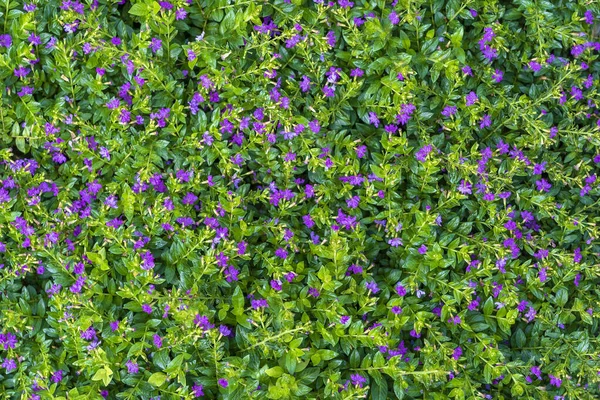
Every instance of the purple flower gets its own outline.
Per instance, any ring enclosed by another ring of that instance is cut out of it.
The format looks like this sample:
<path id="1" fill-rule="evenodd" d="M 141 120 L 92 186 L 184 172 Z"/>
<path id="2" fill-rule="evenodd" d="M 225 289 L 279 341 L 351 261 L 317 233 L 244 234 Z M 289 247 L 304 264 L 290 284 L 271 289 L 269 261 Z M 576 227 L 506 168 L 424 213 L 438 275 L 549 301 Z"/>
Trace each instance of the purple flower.
<path id="1" fill-rule="evenodd" d="M 389 240 L 388 239 L 388 244 L 393 247 L 397 247 L 403 245 L 403 242 L 401 238 L 393 238 Z"/>
<path id="2" fill-rule="evenodd" d="M 271 287 L 275 290 L 277 291 L 281 291 L 282 290 L 282 286 L 280 281 L 278 280 L 271 280 L 270 283 Z"/>
<path id="3" fill-rule="evenodd" d="M 257 310 L 261 308 L 265 308 L 268 307 L 268 303 L 266 299 L 255 299 L 251 300 L 251 307 L 255 310 Z"/>
<path id="4" fill-rule="evenodd" d="M 537 190 L 544 192 L 548 192 L 551 188 L 552 186 L 549 182 L 544 179 L 540 179 L 542 180 L 537 180 L 535 183 L 537 187 Z"/>
<path id="5" fill-rule="evenodd" d="M 575 279 L 573 281 L 573 285 L 574 283 L 575 287 L 579 287 L 579 285 L 581 282 L 581 274 L 577 274 L 576 276 L 575 274 Z"/>
<path id="6" fill-rule="evenodd" d="M 6 373 L 9 373 L 16 369 L 17 369 L 17 365 L 14 359 L 11 359 L 8 358 L 4 359 L 1 365 L 1 367 L 6 369 Z"/>
<path id="7" fill-rule="evenodd" d="M 158 2 L 161 8 L 166 10 L 170 10 L 174 7 L 173 6 L 170 2 L 166 1 L 160 1 Z"/>
<path id="8" fill-rule="evenodd" d="M 474 104 L 474 103 L 478 101 L 478 97 L 476 93 L 473 91 L 471 91 L 466 97 L 466 106 L 470 106 Z"/>
<path id="9" fill-rule="evenodd" d="M 529 68 L 534 72 L 537 72 L 541 70 L 541 64 L 535 61 L 530 61 L 528 64 Z"/>
<path id="10" fill-rule="evenodd" d="M 427 250 L 427 246 L 423 245 L 421 245 L 418 250 L 418 252 L 422 255 L 426 254 Z"/>
<path id="11" fill-rule="evenodd" d="M 576 263 L 580 263 L 582 261 L 582 257 L 581 250 L 580 248 L 576 248 L 574 252 L 574 262 Z"/>
<path id="12" fill-rule="evenodd" d="M 466 181 L 463 179 L 457 189 L 461 194 L 471 194 L 472 192 L 472 184 L 468 181 Z"/>
<path id="13" fill-rule="evenodd" d="M 539 259 L 543 259 L 548 257 L 549 253 L 550 252 L 546 249 L 539 249 L 538 252 L 534 253 L 535 258 Z"/>
<path id="14" fill-rule="evenodd" d="M 396 293 L 401 297 L 405 296 L 407 292 L 406 288 L 401 284 L 398 284 L 395 289 L 396 289 Z"/>
<path id="15" fill-rule="evenodd" d="M 310 87 L 311 81 L 309 77 L 303 74 L 302 79 L 299 85 L 302 91 L 302 92 L 306 92 L 310 90 Z"/>
<path id="16" fill-rule="evenodd" d="M 487 45 L 484 45 L 482 49 L 481 49 L 484 56 L 488 61 L 492 61 L 493 59 L 497 58 L 497 49 L 491 47 Z"/>
<path id="17" fill-rule="evenodd" d="M 365 287 L 370 291 L 375 294 L 379 292 L 380 290 L 378 286 L 375 281 L 371 282 L 367 282 L 365 283 Z"/>
<path id="18" fill-rule="evenodd" d="M 425 161 L 428 154 L 433 150 L 433 146 L 431 145 L 426 145 L 420 149 L 415 153 L 415 157 L 418 161 L 423 162 Z"/>
<path id="19" fill-rule="evenodd" d="M 162 347 L 163 341 L 161 337 L 158 334 L 154 334 L 153 337 L 153 342 L 156 347 L 160 349 Z"/>
<path id="20" fill-rule="evenodd" d="M 535 318 L 536 314 L 537 314 L 535 309 L 534 308 L 530 306 L 527 313 L 525 315 L 525 319 L 526 317 L 528 322 L 532 322 Z"/>
<path id="21" fill-rule="evenodd" d="M 130 374 L 135 374 L 139 372 L 139 368 L 138 364 L 130 360 L 128 360 L 125 365 L 127 366 L 128 372 Z"/>
<path id="22" fill-rule="evenodd" d="M 287 251 L 283 248 L 279 248 L 275 251 L 275 255 L 280 258 L 282 259 L 286 259 L 288 255 Z"/>
<path id="23" fill-rule="evenodd" d="M 187 12 L 182 8 L 180 8 L 175 11 L 176 20 L 182 20 L 186 18 L 187 14 Z"/>
<path id="24" fill-rule="evenodd" d="M 12 44 L 12 37 L 8 34 L 2 34 L 4 35 L 0 35 L 0 46 L 7 48 L 11 48 L 10 47 Z"/>
<path id="25" fill-rule="evenodd" d="M 584 12 L 585 21 L 586 23 L 592 25 L 594 21 L 594 17 L 593 14 L 591 10 L 586 10 L 585 14 Z"/>
<path id="26" fill-rule="evenodd" d="M 10 333 L 4 334 L 0 334 L 0 344 L 2 344 L 5 350 L 12 349 L 14 349 L 17 343 L 17 340 L 15 335 L 9 332 Z"/>
<path id="27" fill-rule="evenodd" d="M 469 303 L 468 308 L 471 311 L 475 311 L 479 305 L 479 298 L 473 300 Z"/>
<path id="28" fill-rule="evenodd" d="M 352 374 L 350 377 L 353 385 L 358 386 L 361 388 L 364 386 L 362 385 L 366 383 L 366 378 L 365 378 L 359 374 Z"/>
<path id="29" fill-rule="evenodd" d="M 453 352 L 452 358 L 455 360 L 460 360 L 458 359 L 462 356 L 463 352 L 462 348 L 459 345 Z"/>
<path id="30" fill-rule="evenodd" d="M 142 261 L 141 265 L 142 269 L 147 270 L 153 269 L 155 265 L 154 261 L 154 257 L 150 251 L 146 251 L 140 255 Z"/>
<path id="31" fill-rule="evenodd" d="M 80 334 L 80 337 L 85 340 L 91 340 L 96 338 L 96 332 L 92 325 L 89 328 L 84 331 L 83 330 Z"/>
<path id="32" fill-rule="evenodd" d="M 224 325 L 220 325 L 219 328 L 219 333 L 223 336 L 227 337 L 231 335 L 232 331 L 231 330 L 228 326 Z"/>
<path id="33" fill-rule="evenodd" d="M 398 124 L 405 125 L 410 119 L 416 108 L 413 104 L 401 104 L 401 108 L 400 113 L 396 116 L 396 120 Z"/>
<path id="34" fill-rule="evenodd" d="M 492 75 L 492 78 L 496 83 L 500 83 L 503 79 L 503 75 L 504 75 L 503 71 L 496 69 Z"/>
<path id="35" fill-rule="evenodd" d="M 397 306 L 393 306 L 391 310 L 393 314 L 399 314 L 403 312 L 401 311 L 403 311 L 401 307 Z"/>
<path id="36" fill-rule="evenodd" d="M 359 274 L 363 272 L 363 268 L 359 265 L 355 264 L 353 264 L 348 267 L 348 271 L 346 275 L 350 275 L 350 273 L 357 274 Z"/>
<path id="37" fill-rule="evenodd" d="M 350 75 L 350 77 L 355 77 L 359 78 L 363 76 L 364 75 L 364 71 L 363 70 L 359 68 L 354 68 L 356 69 L 351 70 Z"/>
<path id="38" fill-rule="evenodd" d="M 555 387 L 560 388 L 561 384 L 562 384 L 562 380 L 555 376 L 551 374 L 549 374 L 550 381 L 550 385 L 554 385 Z"/>
<path id="39" fill-rule="evenodd" d="M 534 166 L 533 173 L 536 175 L 541 175 L 543 171 L 544 171 L 547 164 L 547 163 L 548 162 L 544 161 L 540 164 L 535 164 Z"/>
<path id="40" fill-rule="evenodd" d="M 330 30 L 327 34 L 326 36 L 328 45 L 331 47 L 334 47 L 337 41 L 336 38 L 334 31 Z"/>
<path id="41" fill-rule="evenodd" d="M 182 200 L 182 204 L 186 205 L 190 205 L 195 203 L 198 199 L 198 196 L 191 192 L 188 192 L 184 197 Z"/>
<path id="42" fill-rule="evenodd" d="M 203 387 L 203 385 L 199 384 L 194 384 L 192 387 L 192 392 L 193 394 L 196 398 L 204 396 Z"/>
<path id="43" fill-rule="evenodd" d="M 22 66 L 20 66 L 14 70 L 14 75 L 18 78 L 22 78 L 26 76 L 30 71 L 30 69 Z"/>
<path id="44" fill-rule="evenodd" d="M 377 129 L 379 126 L 379 124 L 380 122 L 375 112 L 369 112 L 369 122 L 375 126 Z"/>
<path id="45" fill-rule="evenodd" d="M 441 113 L 442 115 L 446 117 L 450 117 L 456 113 L 457 109 L 457 107 L 455 106 L 446 106 Z"/>
<path id="46" fill-rule="evenodd" d="M 152 38 L 150 45 L 148 47 L 155 53 L 159 51 L 162 45 L 162 40 L 158 38 L 154 37 L 156 38 Z"/>
<path id="47" fill-rule="evenodd" d="M 388 17 L 392 25 L 397 25 L 400 21 L 400 19 L 398 15 L 395 11 L 392 11 L 389 15 Z"/>
<path id="48" fill-rule="evenodd" d="M 58 370 L 52 373 L 51 378 L 52 382 L 57 383 L 59 383 L 63 378 L 63 372 L 62 370 Z"/>
<path id="49" fill-rule="evenodd" d="M 222 378 L 218 380 L 219 387 L 220 386 L 224 388 L 228 387 L 228 383 L 227 379 Z"/>
<path id="50" fill-rule="evenodd" d="M 358 196 L 353 196 L 353 197 L 347 200 L 347 206 L 350 208 L 357 208 L 359 205 L 360 201 L 360 197 Z"/>
<path id="51" fill-rule="evenodd" d="M 210 322 L 207 316 L 201 316 L 200 314 L 196 314 L 196 315 L 193 321 L 194 325 L 198 326 L 199 327 L 204 331 L 214 328 L 214 325 L 210 323 Z"/>
<path id="52" fill-rule="evenodd" d="M 334 97 L 335 95 L 335 87 L 325 85 L 322 90 L 325 96 L 328 97 Z"/>

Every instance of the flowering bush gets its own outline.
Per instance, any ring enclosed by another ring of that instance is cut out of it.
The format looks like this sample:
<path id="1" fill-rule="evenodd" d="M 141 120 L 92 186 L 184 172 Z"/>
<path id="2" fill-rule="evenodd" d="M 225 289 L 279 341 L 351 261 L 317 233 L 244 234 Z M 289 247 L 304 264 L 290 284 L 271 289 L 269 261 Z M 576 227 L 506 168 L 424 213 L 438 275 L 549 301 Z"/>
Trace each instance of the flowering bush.
<path id="1" fill-rule="evenodd" d="M 599 299 L 599 215 L 600 113 L 598 109 L 599 43 L 593 35 L 600 9 L 590 1 L 376 0 L 307 1 L 151 0 L 0 1 L 0 125 L 0 304 L 0 393 L 13 399 L 189 399 L 198 398 L 243 399 L 478 399 L 482 398 L 591 399 L 600 397 Z"/>

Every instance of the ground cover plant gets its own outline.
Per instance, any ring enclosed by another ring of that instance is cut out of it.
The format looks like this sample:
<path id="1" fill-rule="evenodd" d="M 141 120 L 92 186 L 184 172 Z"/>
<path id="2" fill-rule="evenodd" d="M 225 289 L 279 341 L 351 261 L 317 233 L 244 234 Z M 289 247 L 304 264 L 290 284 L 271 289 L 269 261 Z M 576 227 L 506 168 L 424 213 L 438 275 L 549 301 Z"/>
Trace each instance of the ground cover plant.
<path id="1" fill-rule="evenodd" d="M 599 299 L 599 226 L 600 113 L 598 99 L 599 5 L 592 1 L 395 0 L 391 1 L 226 0 L 0 1 L 0 395 L 7 399 L 511 399 L 597 399 L 600 395 Z"/>

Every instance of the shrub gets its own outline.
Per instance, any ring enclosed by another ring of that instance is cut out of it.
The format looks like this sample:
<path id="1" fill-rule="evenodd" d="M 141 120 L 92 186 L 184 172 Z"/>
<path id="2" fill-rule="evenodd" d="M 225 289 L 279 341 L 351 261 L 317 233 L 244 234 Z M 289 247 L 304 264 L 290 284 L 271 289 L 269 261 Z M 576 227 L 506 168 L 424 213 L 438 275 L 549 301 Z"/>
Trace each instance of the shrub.
<path id="1" fill-rule="evenodd" d="M 1 151 L 0 184 L 0 390 L 7 399 L 177 399 L 182 398 L 267 399 L 477 399 L 482 398 L 591 399 L 600 396 L 598 254 L 600 132 L 598 90 L 597 4 L 583 1 L 348 1 L 107 0 L 22 2 L 3 0 L 0 4 Z"/>

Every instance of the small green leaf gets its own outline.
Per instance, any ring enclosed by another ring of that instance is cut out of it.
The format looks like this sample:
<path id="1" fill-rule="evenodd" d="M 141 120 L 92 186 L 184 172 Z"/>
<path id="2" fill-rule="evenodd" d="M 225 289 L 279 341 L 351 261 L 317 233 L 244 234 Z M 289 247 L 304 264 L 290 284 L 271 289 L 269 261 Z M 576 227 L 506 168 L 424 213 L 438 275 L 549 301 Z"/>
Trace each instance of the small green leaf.
<path id="1" fill-rule="evenodd" d="M 145 3 L 137 3 L 133 5 L 129 11 L 129 15 L 130 14 L 137 16 L 145 16 L 148 14 L 148 10 Z"/>
<path id="2" fill-rule="evenodd" d="M 273 367 L 266 370 L 265 372 L 268 376 L 276 378 L 280 377 L 283 373 L 283 368 L 279 366 L 275 367 Z"/>
<path id="3" fill-rule="evenodd" d="M 382 378 L 383 379 L 375 380 L 371 385 L 371 400 L 388 400 L 388 385 L 386 379 Z"/>
<path id="4" fill-rule="evenodd" d="M 97 266 L 102 270 L 109 270 L 110 268 L 104 257 L 97 253 L 86 253 L 86 255 L 93 264 Z"/>
<path id="5" fill-rule="evenodd" d="M 556 304 L 562 307 L 563 306 L 567 303 L 568 299 L 568 290 L 564 287 L 562 287 L 558 289 L 558 290 L 555 297 L 556 301 Z"/>
<path id="6" fill-rule="evenodd" d="M 233 314 L 237 316 L 239 316 L 243 314 L 244 310 L 244 296 L 240 287 L 238 285 L 234 291 L 232 298 Z"/>
<path id="7" fill-rule="evenodd" d="M 110 383 L 112 379 L 113 372 L 108 366 L 104 366 L 104 367 L 100 369 L 96 372 L 92 378 L 92 381 L 99 381 L 101 380 L 103 382 L 104 386 L 108 386 Z"/>
<path id="8" fill-rule="evenodd" d="M 133 217 L 135 200 L 134 192 L 133 192 L 127 183 L 124 183 L 123 186 L 121 202 L 122 203 L 123 211 L 125 215 L 130 222 Z"/>
<path id="9" fill-rule="evenodd" d="M 233 10 L 234 9 L 230 9 L 221 22 L 219 29 L 219 30 L 222 36 L 233 29 L 235 25 L 235 14 Z"/>
<path id="10" fill-rule="evenodd" d="M 156 387 L 158 387 L 162 386 L 165 382 L 167 377 L 164 373 L 160 372 L 155 372 L 157 373 L 152 374 L 148 380 L 149 381 L 147 382 Z"/>

